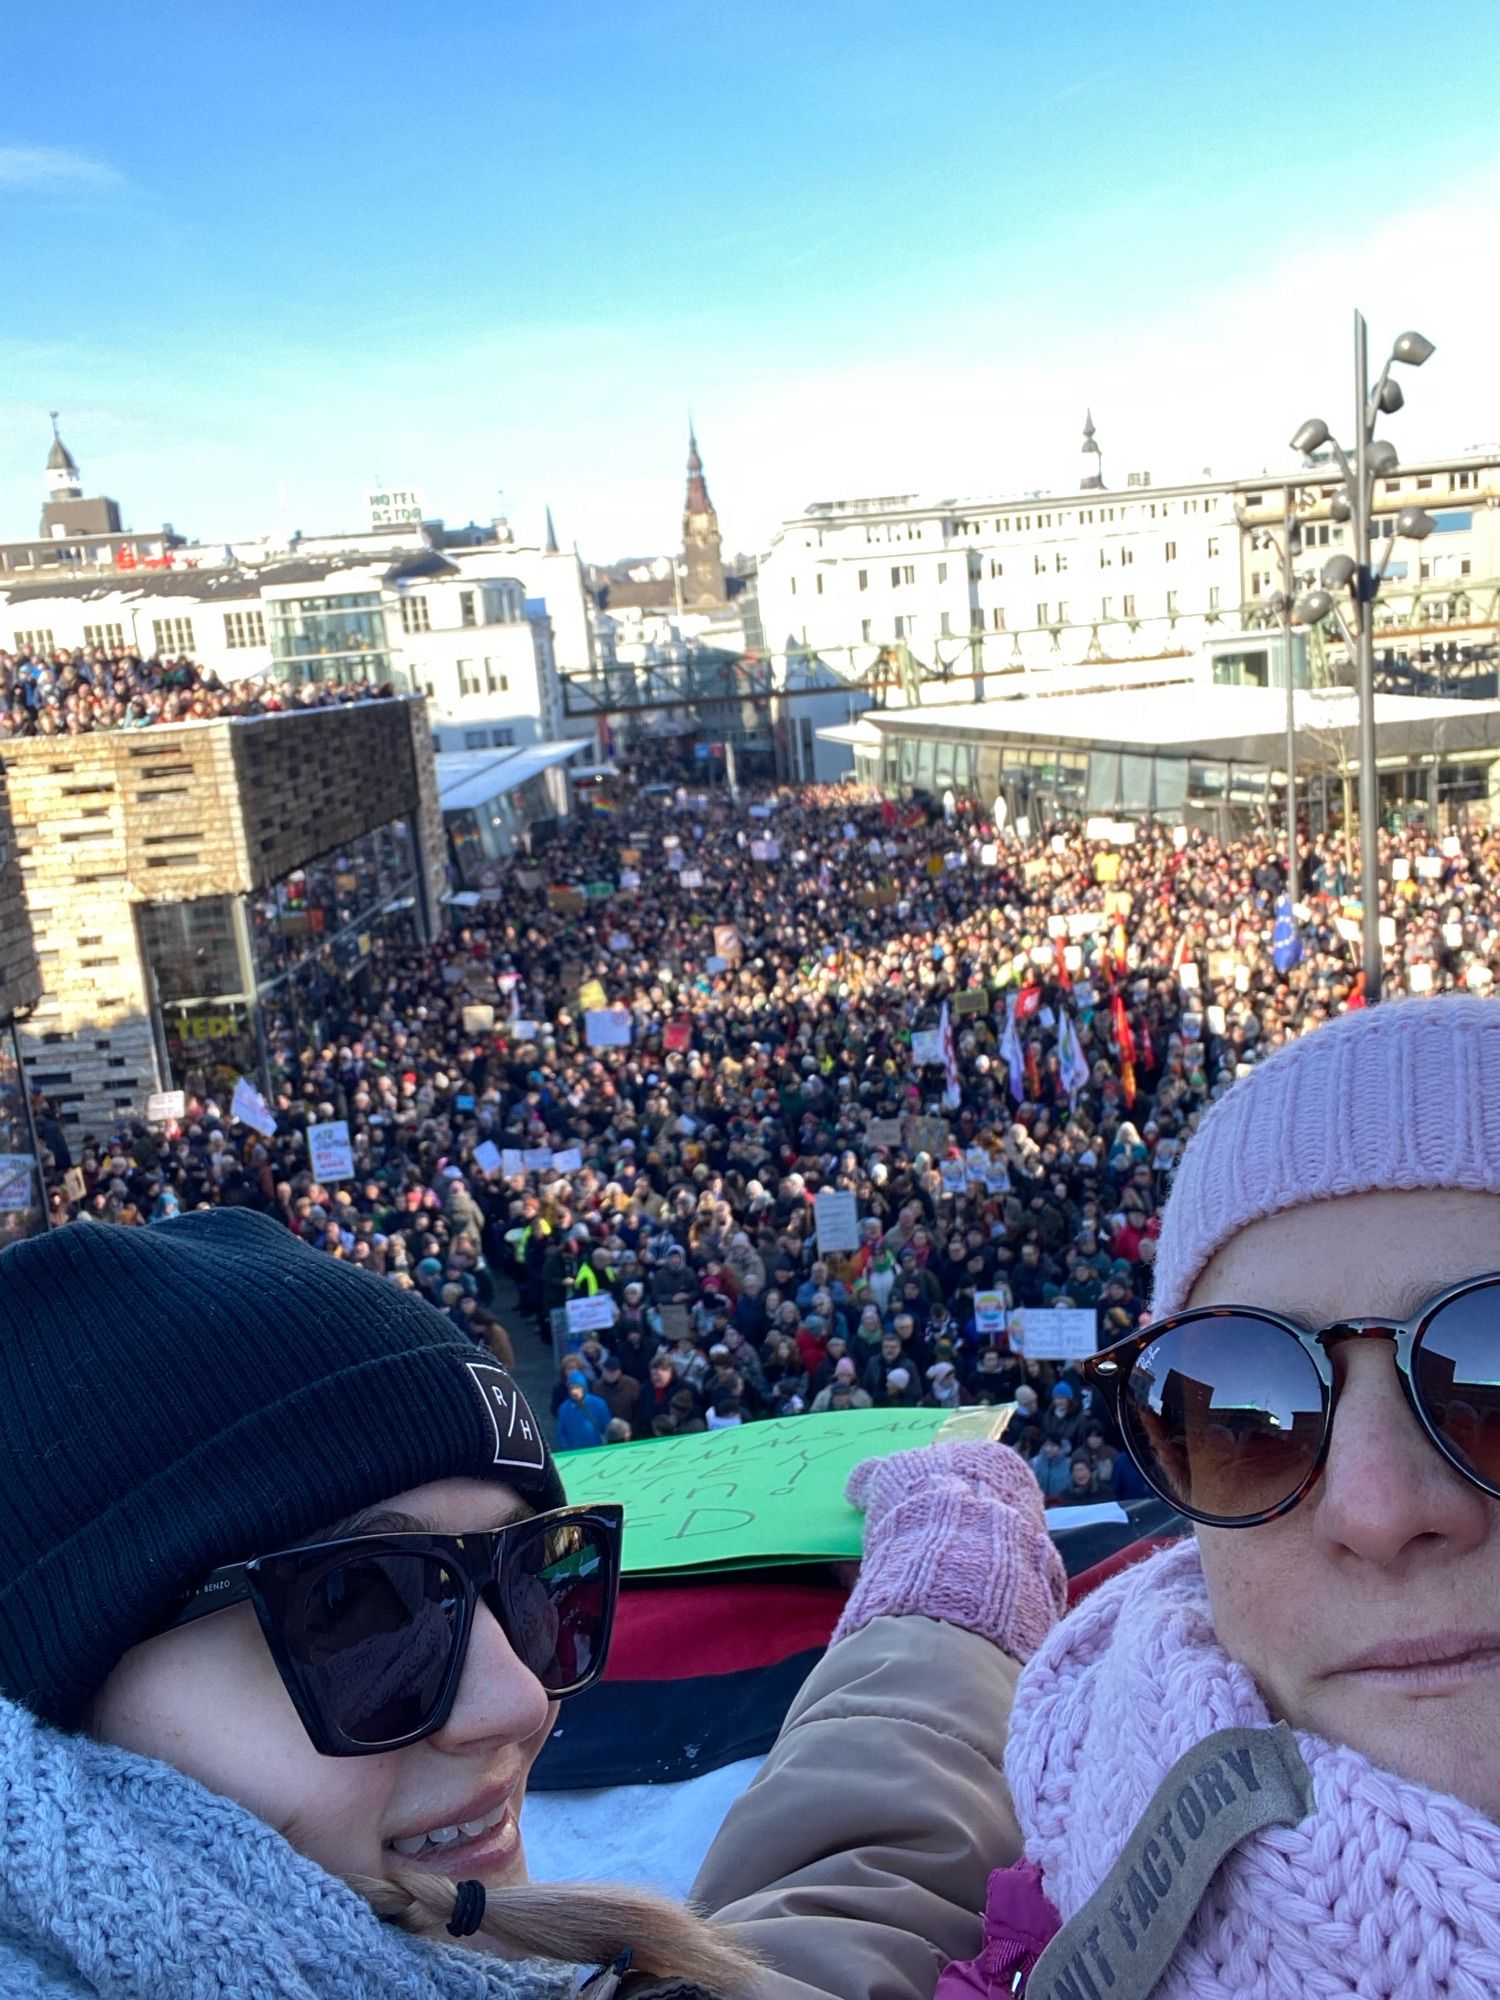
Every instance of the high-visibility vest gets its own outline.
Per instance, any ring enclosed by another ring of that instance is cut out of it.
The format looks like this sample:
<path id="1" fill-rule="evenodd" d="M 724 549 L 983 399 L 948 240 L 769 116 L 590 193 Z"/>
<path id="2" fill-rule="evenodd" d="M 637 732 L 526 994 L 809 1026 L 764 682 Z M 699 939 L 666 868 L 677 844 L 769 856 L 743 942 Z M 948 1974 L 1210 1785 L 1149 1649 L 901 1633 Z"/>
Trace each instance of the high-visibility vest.
<path id="1" fill-rule="evenodd" d="M 578 1272 L 575 1281 L 575 1289 L 586 1296 L 592 1296 L 601 1289 L 599 1278 L 591 1263 L 585 1262 Z"/>

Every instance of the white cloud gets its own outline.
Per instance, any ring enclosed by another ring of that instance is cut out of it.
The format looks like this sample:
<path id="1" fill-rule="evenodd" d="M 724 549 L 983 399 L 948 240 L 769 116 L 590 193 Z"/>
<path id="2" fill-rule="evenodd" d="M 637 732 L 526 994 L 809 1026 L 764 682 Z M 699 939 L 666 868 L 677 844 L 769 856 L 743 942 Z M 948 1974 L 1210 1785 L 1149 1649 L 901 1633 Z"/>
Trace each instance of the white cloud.
<path id="1" fill-rule="evenodd" d="M 0 188 L 64 188 L 105 190 L 122 186 L 122 176 L 108 164 L 69 148 L 31 145 L 0 145 Z"/>

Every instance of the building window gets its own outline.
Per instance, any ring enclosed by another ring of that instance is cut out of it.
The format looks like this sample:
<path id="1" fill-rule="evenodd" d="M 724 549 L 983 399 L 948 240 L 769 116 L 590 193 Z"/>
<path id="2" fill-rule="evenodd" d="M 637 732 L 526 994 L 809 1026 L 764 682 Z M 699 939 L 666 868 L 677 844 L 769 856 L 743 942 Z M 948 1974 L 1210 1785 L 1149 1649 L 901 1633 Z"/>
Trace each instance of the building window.
<path id="1" fill-rule="evenodd" d="M 1210 558 L 1217 558 L 1220 552 L 1220 544 L 1218 536 L 1209 536 L 1207 544 L 1207 553 Z"/>
<path id="2" fill-rule="evenodd" d="M 1049 623 L 1049 605 L 1045 602 L 1039 602 L 1036 608 L 1036 622 L 1038 627 L 1045 628 Z"/>
<path id="3" fill-rule="evenodd" d="M 861 621 L 861 638 L 863 642 L 870 642 L 872 637 L 872 620 L 866 618 Z"/>
<path id="4" fill-rule="evenodd" d="M 1126 594 L 1123 599 L 1123 614 L 1126 619 L 1134 619 L 1136 615 L 1136 601 L 1134 595 Z"/>
<path id="5" fill-rule="evenodd" d="M 1177 592 L 1170 589 L 1166 594 L 1166 609 L 1168 616 L 1175 616 L 1177 612 Z"/>
<path id="6" fill-rule="evenodd" d="M 1046 558 L 1041 553 L 1034 553 L 1033 561 L 1034 567 L 1034 574 L 1042 574 L 1046 572 Z"/>
<path id="7" fill-rule="evenodd" d="M 191 618 L 170 617 L 153 621 L 154 648 L 159 657 L 173 655 L 181 657 L 190 654 L 194 649 L 194 636 Z"/>
<path id="8" fill-rule="evenodd" d="M 495 727 L 491 732 L 491 747 L 504 748 L 514 747 L 515 741 L 514 727 Z"/>
<path id="9" fill-rule="evenodd" d="M 915 580 L 915 567 L 911 564 L 891 566 L 891 582 L 893 588 L 913 584 Z"/>
<path id="10" fill-rule="evenodd" d="M 1059 572 L 1065 572 L 1068 567 L 1068 559 L 1066 554 L 1060 551 L 1054 556 L 1054 571 Z"/>
<path id="11" fill-rule="evenodd" d="M 940 561 L 937 566 L 937 580 L 939 584 L 946 583 L 948 574 L 948 565 L 946 561 Z"/>
<path id="12" fill-rule="evenodd" d="M 117 622 L 95 625 L 85 625 L 84 630 L 85 647 L 123 650 L 125 645 L 123 626 Z"/>
<path id="13" fill-rule="evenodd" d="M 1003 576 L 1003 564 L 1000 560 L 992 558 L 990 562 L 990 574 L 991 578 L 998 578 Z"/>
<path id="14" fill-rule="evenodd" d="M 481 750 L 487 747 L 487 732 L 481 729 L 464 732 L 464 747 L 466 751 L 474 751 Z"/>
<path id="15" fill-rule="evenodd" d="M 499 670 L 494 659 L 488 657 L 485 661 L 485 674 L 486 689 L 490 694 L 509 692 L 509 676 Z"/>
<path id="16" fill-rule="evenodd" d="M 472 627 L 477 624 L 476 605 L 476 592 L 471 589 L 459 592 L 460 612 L 460 622 L 463 627 Z"/>
<path id="17" fill-rule="evenodd" d="M 1476 471 L 1468 470 L 1456 472 L 1453 478 L 1453 486 L 1459 490 L 1470 490 L 1476 488 L 1478 483 Z"/>
<path id="18" fill-rule="evenodd" d="M 477 695 L 480 691 L 480 682 L 472 659 L 460 659 L 457 663 L 458 684 L 460 696 Z"/>
<path id="19" fill-rule="evenodd" d="M 1472 566 L 1471 559 L 1465 556 L 1460 558 L 1459 565 L 1459 573 L 1461 577 L 1467 577 L 1471 575 Z"/>
<path id="20" fill-rule="evenodd" d="M 794 596 L 797 594 L 797 578 L 793 575 L 790 579 L 790 594 Z"/>
<path id="21" fill-rule="evenodd" d="M 1220 606 L 1220 587 L 1215 585 L 1209 587 L 1208 598 L 1208 607 L 1210 611 L 1218 610 Z"/>
<path id="22" fill-rule="evenodd" d="M 1006 617 L 1004 609 L 998 605 L 992 608 L 992 626 L 997 631 L 1002 631 L 1006 629 Z"/>
<path id="23" fill-rule="evenodd" d="M 897 616 L 894 621 L 894 635 L 897 640 L 904 639 L 907 635 L 907 619 L 902 616 Z"/>
<path id="24" fill-rule="evenodd" d="M 946 637 L 951 636 L 951 626 L 950 613 L 946 609 L 940 613 L 940 636 Z"/>
<path id="25" fill-rule="evenodd" d="M 816 574 L 815 580 L 816 594 L 820 595 L 824 594 L 824 576 L 821 571 Z"/>
<path id="26" fill-rule="evenodd" d="M 430 628 L 429 606 L 426 597 L 422 595 L 402 596 L 400 602 L 402 629 L 408 635 L 428 632 Z"/>
<path id="27" fill-rule="evenodd" d="M 265 646 L 264 620 L 262 610 L 257 608 L 249 610 L 225 613 L 225 636 L 226 646 L 231 649 L 240 649 Z"/>
<path id="28" fill-rule="evenodd" d="M 1120 562 L 1122 566 L 1127 566 L 1133 563 L 1134 557 L 1134 550 L 1127 546 L 1122 546 L 1120 553 Z"/>
<path id="29" fill-rule="evenodd" d="M 1113 618 L 1112 599 L 1104 596 L 1101 600 L 1101 621 L 1109 621 Z"/>
<path id="30" fill-rule="evenodd" d="M 1059 602 L 1056 608 L 1056 623 L 1060 626 L 1068 624 L 1068 608 L 1065 602 Z"/>
<path id="31" fill-rule="evenodd" d="M 1164 559 L 1169 562 L 1176 560 L 1177 556 L 1177 543 L 1173 540 L 1167 540 L 1164 545 Z"/>
<path id="32" fill-rule="evenodd" d="M 1424 476 L 1416 478 L 1416 491 L 1429 491 L 1433 489 L 1434 481 L 1431 476 Z"/>
<path id="33" fill-rule="evenodd" d="M 869 574 L 867 568 L 860 568 L 857 573 L 857 586 L 860 591 L 865 591 L 868 587 Z"/>
<path id="34" fill-rule="evenodd" d="M 17 631 L 15 635 L 15 647 L 18 653 L 42 654 L 50 652 L 54 646 L 54 634 L 52 628 L 39 628 L 32 630 Z"/>

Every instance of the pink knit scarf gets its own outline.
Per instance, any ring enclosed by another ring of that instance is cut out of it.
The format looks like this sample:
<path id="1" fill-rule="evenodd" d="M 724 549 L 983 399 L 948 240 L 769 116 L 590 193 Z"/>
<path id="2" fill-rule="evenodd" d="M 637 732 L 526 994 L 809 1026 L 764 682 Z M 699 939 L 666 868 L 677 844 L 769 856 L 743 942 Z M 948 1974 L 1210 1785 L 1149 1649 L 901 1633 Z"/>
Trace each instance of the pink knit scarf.
<path id="1" fill-rule="evenodd" d="M 1315 1787 L 1316 1810 L 1297 1825 L 1268 1828 L 1245 1841 L 1219 1869 L 1152 2000 L 1456 2000 L 1492 2000 L 1500 1991 L 1500 1828 L 1469 1806 L 1386 1773 L 1353 1751 L 1299 1732 L 1298 1743 Z M 1168 1769 L 1206 1735 L 1230 1726 L 1266 1726 L 1271 1719 L 1249 1673 L 1225 1654 L 1215 1639 L 1196 1544 L 1187 1541 L 1105 1585 L 1057 1626 L 1020 1677 L 1005 1763 L 1029 1858 L 1041 1866 L 1045 1891 L 1066 1922 L 1088 1899 L 1116 1860 Z"/>

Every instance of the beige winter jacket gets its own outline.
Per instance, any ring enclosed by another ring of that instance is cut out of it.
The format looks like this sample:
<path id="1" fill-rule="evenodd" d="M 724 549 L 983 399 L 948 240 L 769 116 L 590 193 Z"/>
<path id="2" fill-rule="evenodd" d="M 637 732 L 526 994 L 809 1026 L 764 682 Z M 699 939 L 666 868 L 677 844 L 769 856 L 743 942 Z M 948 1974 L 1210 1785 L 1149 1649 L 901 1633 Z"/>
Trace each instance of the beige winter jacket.
<path id="1" fill-rule="evenodd" d="M 1002 1756 L 1018 1664 L 981 1637 L 933 1619 L 880 1618 L 830 1649 L 803 1687 L 760 1774 L 729 1813 L 700 1871 L 692 1897 L 699 1908 L 735 1930 L 766 1962 L 749 2000 L 929 2000 L 944 1964 L 978 1954 L 988 1875 L 1018 1859 L 1022 1842 L 1003 1776 Z M 631 2000 L 665 2000 L 670 1983 L 630 1989 Z"/>

